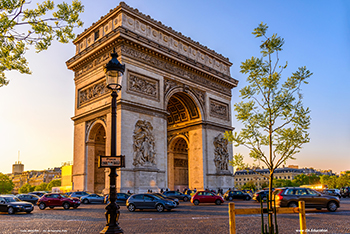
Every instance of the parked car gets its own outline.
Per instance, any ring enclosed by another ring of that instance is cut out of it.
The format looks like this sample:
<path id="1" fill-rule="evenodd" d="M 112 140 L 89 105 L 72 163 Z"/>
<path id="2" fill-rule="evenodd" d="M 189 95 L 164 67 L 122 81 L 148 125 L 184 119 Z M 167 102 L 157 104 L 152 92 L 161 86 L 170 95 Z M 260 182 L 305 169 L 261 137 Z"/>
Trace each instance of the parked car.
<path id="1" fill-rule="evenodd" d="M 87 194 L 89 195 L 82 196 L 80 197 L 80 201 L 85 204 L 94 203 L 104 203 L 104 197 L 97 194 Z"/>
<path id="2" fill-rule="evenodd" d="M 224 203 L 224 199 L 222 197 L 211 192 L 203 191 L 197 191 L 195 195 L 191 197 L 191 203 L 195 204 L 193 205 L 198 205 L 201 203 L 214 203 L 217 205 L 221 205 L 221 203 Z"/>
<path id="3" fill-rule="evenodd" d="M 186 194 L 176 191 L 166 191 L 162 193 L 164 194 L 163 195 L 167 196 L 165 197 L 176 198 L 180 200 L 183 200 L 185 202 L 189 201 L 191 199 L 191 195 Z"/>
<path id="4" fill-rule="evenodd" d="M 261 200 L 266 201 L 268 194 L 269 194 L 269 190 L 262 190 L 255 192 L 253 195 L 252 199 L 258 202 L 260 202 L 260 199 L 263 199 Z"/>
<path id="5" fill-rule="evenodd" d="M 30 202 L 31 203 L 35 205 L 40 198 L 40 197 L 34 194 L 19 194 L 15 196 L 20 199 L 22 201 Z"/>
<path id="6" fill-rule="evenodd" d="M 241 199 L 246 200 L 250 200 L 253 198 L 247 193 L 245 193 L 239 190 L 236 190 L 232 191 L 227 191 L 223 196 L 224 199 L 227 200 L 232 201 L 234 199 Z"/>
<path id="7" fill-rule="evenodd" d="M 54 207 L 58 207 L 62 206 L 66 210 L 72 207 L 75 209 L 79 207 L 80 205 L 80 200 L 77 198 L 71 198 L 63 194 L 55 193 L 49 193 L 44 195 L 38 200 L 37 204 L 39 207 L 39 209 L 43 210 L 47 207 L 51 208 L 52 210 Z"/>
<path id="8" fill-rule="evenodd" d="M 343 198 L 350 197 L 350 187 L 342 187 L 340 190 L 341 195 Z"/>
<path id="9" fill-rule="evenodd" d="M 85 196 L 90 194 L 84 191 L 80 191 L 82 192 L 72 192 L 69 196 L 69 197 L 74 198 L 79 198 L 80 200 L 80 197 Z"/>
<path id="10" fill-rule="evenodd" d="M 137 209 L 155 209 L 159 212 L 165 211 L 163 210 L 166 209 L 169 211 L 174 208 L 176 208 L 176 204 L 173 200 L 166 198 L 162 198 L 158 196 L 156 196 L 152 194 L 134 194 L 129 197 L 126 203 L 127 209 L 131 212 L 135 211 Z"/>
<path id="11" fill-rule="evenodd" d="M 297 207 L 299 201 L 305 201 L 305 208 L 315 208 L 319 209 L 326 208 L 332 212 L 336 211 L 340 205 L 340 201 L 338 197 L 332 196 L 324 195 L 312 189 L 308 188 L 295 187 L 291 188 L 287 187 L 288 188 L 277 188 L 273 193 L 276 203 L 276 207 Z"/>
<path id="12" fill-rule="evenodd" d="M 175 205 L 179 205 L 179 199 L 175 198 L 168 197 L 161 193 L 151 193 L 154 195 L 159 196 L 166 199 L 166 198 L 172 200 L 177 204 Z"/>
<path id="13" fill-rule="evenodd" d="M 336 189 L 324 189 L 326 190 L 322 190 L 321 193 L 326 195 L 335 196 L 339 198 L 341 198 L 341 196 L 340 192 Z"/>
<path id="14" fill-rule="evenodd" d="M 130 195 L 125 193 L 117 193 L 117 197 L 116 202 L 119 203 L 125 204 L 127 199 L 131 196 Z M 107 194 L 104 198 L 104 203 L 108 204 L 109 202 L 109 194 Z"/>
<path id="15" fill-rule="evenodd" d="M 29 214 L 30 213 L 34 210 L 34 205 L 28 202 L 22 201 L 18 198 L 15 196 L 4 195 L 0 195 L 0 212 L 8 212 L 8 214 L 13 214 L 17 212 L 25 212 Z"/>
<path id="16" fill-rule="evenodd" d="M 37 197 L 41 197 L 45 194 L 50 193 L 46 191 L 33 191 L 35 192 L 30 192 L 27 194 L 33 194 L 39 196 Z"/>

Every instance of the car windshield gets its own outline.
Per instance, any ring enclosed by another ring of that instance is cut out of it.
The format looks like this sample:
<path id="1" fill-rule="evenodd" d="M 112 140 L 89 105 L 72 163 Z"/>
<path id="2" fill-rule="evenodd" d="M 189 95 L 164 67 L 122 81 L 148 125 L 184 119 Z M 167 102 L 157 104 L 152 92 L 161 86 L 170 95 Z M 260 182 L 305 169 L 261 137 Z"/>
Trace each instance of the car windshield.
<path id="1" fill-rule="evenodd" d="M 19 198 L 15 197 L 4 197 L 4 200 L 7 202 L 20 202 L 21 200 Z"/>
<path id="2" fill-rule="evenodd" d="M 64 194 L 60 194 L 62 197 L 67 198 L 68 198 L 68 196 Z"/>

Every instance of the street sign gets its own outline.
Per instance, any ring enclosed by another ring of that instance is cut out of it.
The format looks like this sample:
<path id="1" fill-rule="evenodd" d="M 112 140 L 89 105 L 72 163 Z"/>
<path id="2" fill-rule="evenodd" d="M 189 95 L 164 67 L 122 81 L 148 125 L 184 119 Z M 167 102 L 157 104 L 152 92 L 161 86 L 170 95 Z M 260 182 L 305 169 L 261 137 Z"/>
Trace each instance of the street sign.
<path id="1" fill-rule="evenodd" d="M 125 156 L 123 155 L 119 155 L 121 156 L 99 156 L 99 157 L 98 167 L 100 168 L 109 167 L 107 168 L 113 167 L 118 168 L 125 167 Z"/>

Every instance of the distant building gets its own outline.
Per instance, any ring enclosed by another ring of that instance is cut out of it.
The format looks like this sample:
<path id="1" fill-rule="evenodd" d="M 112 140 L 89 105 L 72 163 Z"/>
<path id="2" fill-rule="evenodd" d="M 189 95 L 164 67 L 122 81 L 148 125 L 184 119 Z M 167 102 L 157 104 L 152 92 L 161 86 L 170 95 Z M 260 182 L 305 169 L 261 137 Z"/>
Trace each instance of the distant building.
<path id="1" fill-rule="evenodd" d="M 247 183 L 250 182 L 254 183 L 257 188 L 260 189 L 264 183 L 268 183 L 269 181 L 268 176 L 269 178 L 269 170 L 267 169 L 251 169 L 249 170 L 239 170 L 235 172 L 234 177 L 234 181 L 235 187 L 241 187 Z M 299 169 L 294 167 L 290 168 L 291 167 L 284 167 L 282 168 L 277 168 L 274 172 L 274 178 L 277 179 L 286 179 L 290 180 L 294 179 L 295 176 L 303 173 L 303 169 Z"/>
<path id="2" fill-rule="evenodd" d="M 234 181 L 235 187 L 241 187 L 247 183 L 250 182 L 254 183 L 259 190 L 264 183 L 268 183 L 269 171 L 268 169 L 264 169 L 256 168 L 258 169 L 240 170 L 236 171 L 234 175 Z M 305 174 L 310 175 L 308 174 L 325 175 L 336 175 L 330 170 L 319 170 L 312 168 L 300 168 L 296 165 L 290 165 L 287 167 L 277 168 L 274 172 L 274 179 L 280 179 L 293 180 L 295 176 L 301 174 Z"/>
<path id="3" fill-rule="evenodd" d="M 61 168 L 57 167 L 51 169 L 36 171 L 37 170 L 28 171 L 24 171 L 24 165 L 19 162 L 20 161 L 14 163 L 12 173 L 8 174 L 7 174 L 14 184 L 15 186 L 12 192 L 12 193 L 17 194 L 19 189 L 20 188 L 25 184 L 30 184 L 31 186 L 35 186 L 39 185 L 44 182 L 47 183 L 54 179 L 60 179 L 61 177 Z"/>
<path id="4" fill-rule="evenodd" d="M 73 166 L 72 162 L 64 162 L 66 163 L 62 163 L 61 172 L 61 186 L 59 187 L 60 191 L 61 192 L 65 193 L 66 192 L 70 192 L 72 189 L 72 170 Z"/>

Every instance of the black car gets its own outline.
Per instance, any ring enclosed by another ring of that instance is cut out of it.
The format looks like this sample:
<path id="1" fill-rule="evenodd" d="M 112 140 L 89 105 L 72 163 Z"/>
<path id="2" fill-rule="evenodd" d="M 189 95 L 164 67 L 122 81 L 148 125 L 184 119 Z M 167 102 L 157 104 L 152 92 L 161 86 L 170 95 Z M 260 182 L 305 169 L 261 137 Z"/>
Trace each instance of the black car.
<path id="1" fill-rule="evenodd" d="M 34 206 L 31 203 L 19 200 L 17 197 L 9 195 L 1 195 L 0 198 L 0 212 L 8 212 L 8 214 L 13 214 L 17 212 L 25 212 L 29 214 L 30 213 L 34 210 Z"/>
<path id="2" fill-rule="evenodd" d="M 245 193 L 241 191 L 237 190 L 233 191 L 227 191 L 223 196 L 224 199 L 227 200 L 232 201 L 234 199 L 241 199 L 246 200 L 250 200 L 253 198 L 247 193 Z"/>
<path id="3" fill-rule="evenodd" d="M 176 198 L 180 200 L 183 200 L 185 202 L 190 201 L 191 197 L 192 196 L 176 191 L 167 191 L 163 192 L 163 195 L 167 196 L 165 197 Z"/>
<path id="4" fill-rule="evenodd" d="M 34 204 L 38 203 L 37 202 L 40 198 L 40 197 L 34 194 L 19 194 L 15 196 L 18 198 L 22 201 L 30 202 L 30 203 Z"/>
<path id="5" fill-rule="evenodd" d="M 129 194 L 123 193 L 117 193 L 117 197 L 116 202 L 119 203 L 125 204 L 127 200 L 130 196 Z M 107 194 L 104 198 L 104 203 L 107 203 L 108 205 L 109 201 L 109 194 Z"/>
<path id="6" fill-rule="evenodd" d="M 45 194 L 49 192 L 46 191 L 37 191 L 33 192 L 29 192 L 28 194 L 33 194 L 39 196 L 37 197 L 41 197 Z"/>
<path id="7" fill-rule="evenodd" d="M 267 197 L 269 193 L 269 190 L 260 190 L 253 194 L 253 198 L 252 199 L 256 201 L 260 202 L 260 199 L 262 199 L 262 201 L 266 201 Z"/>
<path id="8" fill-rule="evenodd" d="M 137 209 L 155 209 L 159 212 L 165 211 L 163 210 L 166 209 L 169 211 L 174 208 L 176 207 L 176 203 L 173 200 L 169 199 L 165 199 L 158 196 L 156 196 L 152 194 L 135 194 L 130 196 L 126 203 L 127 209 L 131 212 L 135 211 Z"/>
<path id="9" fill-rule="evenodd" d="M 154 195 L 159 196 L 163 198 L 172 200 L 177 204 L 175 205 L 179 205 L 179 199 L 175 198 L 168 197 L 164 195 L 161 193 L 151 193 Z"/>
<path id="10" fill-rule="evenodd" d="M 343 198 L 350 197 L 350 187 L 342 187 L 340 190 L 341 195 Z"/>

